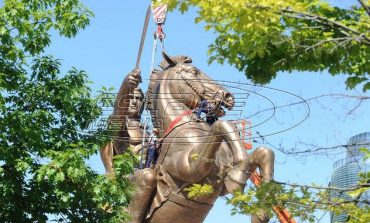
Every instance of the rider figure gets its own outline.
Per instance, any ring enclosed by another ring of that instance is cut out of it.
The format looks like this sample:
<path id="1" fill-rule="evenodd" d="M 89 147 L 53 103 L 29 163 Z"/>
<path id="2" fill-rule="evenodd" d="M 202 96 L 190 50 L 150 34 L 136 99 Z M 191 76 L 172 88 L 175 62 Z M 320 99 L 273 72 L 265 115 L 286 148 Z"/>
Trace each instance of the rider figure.
<path id="1" fill-rule="evenodd" d="M 147 131 L 141 128 L 141 124 L 140 122 L 143 109 L 143 103 L 144 95 L 142 91 L 138 86 L 141 81 L 140 70 L 141 69 L 135 68 L 127 75 L 121 85 L 114 103 L 114 110 L 110 116 L 108 129 L 112 131 L 113 137 L 111 141 L 101 147 L 100 154 L 107 174 L 113 173 L 113 156 L 121 154 L 126 151 L 131 147 L 137 155 L 142 148 L 141 142 L 142 144 L 143 131 Z"/>

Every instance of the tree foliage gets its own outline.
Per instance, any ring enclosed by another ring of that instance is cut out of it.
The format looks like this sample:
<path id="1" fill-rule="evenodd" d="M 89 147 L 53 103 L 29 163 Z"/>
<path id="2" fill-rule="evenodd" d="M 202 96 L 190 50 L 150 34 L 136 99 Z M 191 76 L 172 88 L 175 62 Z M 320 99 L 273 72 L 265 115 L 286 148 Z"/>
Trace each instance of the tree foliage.
<path id="1" fill-rule="evenodd" d="M 315 214 L 317 210 L 328 211 L 337 215 L 347 213 L 347 222 L 356 223 L 365 223 L 370 221 L 370 214 L 369 201 L 360 196 L 369 190 L 370 185 L 367 183 L 361 183 L 357 186 L 350 188 L 322 187 L 314 185 L 310 186 L 304 185 L 298 185 L 281 183 L 272 181 L 264 184 L 257 188 L 252 188 L 245 193 L 236 192 L 233 197 L 228 199 L 228 203 L 233 206 L 232 213 L 249 214 L 256 214 L 260 209 L 265 210 L 272 218 L 274 207 L 280 207 L 287 208 L 292 216 L 299 222 L 319 222 L 319 218 Z M 334 198 L 330 196 L 333 191 L 339 192 L 343 194 L 350 195 L 351 199 Z"/>
<path id="2" fill-rule="evenodd" d="M 209 45 L 210 62 L 215 61 L 222 63 L 226 61 L 244 73 L 248 78 L 257 83 L 265 84 L 271 81 L 281 71 L 327 71 L 332 75 L 347 74 L 346 86 L 351 89 L 357 86 L 362 86 L 364 91 L 370 89 L 370 0 L 358 0 L 358 4 L 348 9 L 333 6 L 322 0 L 243 0 L 239 1 L 227 0 L 204 1 L 198 0 L 163 0 L 160 2 L 167 2 L 172 9 L 176 8 L 183 12 L 187 11 L 189 7 L 196 7 L 199 16 L 194 21 L 205 23 L 205 29 L 213 31 L 217 36 L 213 44 Z"/>
<path id="3" fill-rule="evenodd" d="M 244 191 L 235 191 L 231 197 L 226 197 L 227 201 L 232 207 L 231 214 L 244 214 L 246 215 L 257 214 L 263 209 L 271 218 L 275 215 L 274 211 L 278 208 L 282 209 L 287 209 L 292 217 L 299 222 L 319 222 L 320 220 L 317 216 L 317 210 L 328 211 L 337 215 L 345 213 L 347 216 L 347 222 L 352 223 L 366 223 L 370 221 L 370 201 L 366 198 L 370 192 L 370 172 L 360 173 L 360 180 L 357 185 L 350 187 L 343 188 L 331 186 L 327 187 L 312 185 L 303 185 L 280 182 L 274 180 L 266 182 L 256 187 L 249 187 Z M 212 186 L 208 184 L 201 185 L 197 184 L 193 185 L 185 189 L 189 197 L 196 199 L 203 196 L 207 196 L 213 192 Z M 370 150 L 367 148 L 361 148 L 360 150 L 364 155 L 364 161 L 370 159 Z"/>
<path id="4" fill-rule="evenodd" d="M 51 44 L 51 31 L 55 31 L 65 37 L 73 37 L 88 25 L 93 14 L 77 0 L 4 0 L 0 9 L 0 154 L 0 222 L 47 222 L 50 218 L 63 219 L 69 222 L 117 222 L 128 217 L 121 209 L 127 205 L 132 189 L 127 177 L 109 179 L 95 172 L 86 164 L 86 160 L 97 151 L 104 138 L 93 134 L 85 134 L 89 124 L 97 118 L 101 112 L 88 84 L 87 75 L 84 71 L 73 68 L 64 75 L 60 73 L 61 62 L 51 56 L 44 55 L 45 48 Z M 133 167 L 132 156 L 128 154 L 116 157 L 116 176 L 124 176 L 131 172 Z"/>

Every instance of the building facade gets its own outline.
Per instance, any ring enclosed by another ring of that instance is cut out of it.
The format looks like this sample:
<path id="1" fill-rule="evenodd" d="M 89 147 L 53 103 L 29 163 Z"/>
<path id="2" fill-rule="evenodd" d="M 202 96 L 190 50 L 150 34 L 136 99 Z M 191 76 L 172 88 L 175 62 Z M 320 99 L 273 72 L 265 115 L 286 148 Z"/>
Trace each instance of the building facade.
<path id="1" fill-rule="evenodd" d="M 369 148 L 370 138 L 370 132 L 366 132 L 354 136 L 350 138 L 347 145 L 347 149 L 346 158 L 336 161 L 333 166 L 333 171 L 330 184 L 331 187 L 346 188 L 354 187 L 360 179 L 359 173 L 363 172 L 364 173 L 370 171 L 370 161 L 363 161 L 364 154 L 359 151 L 359 149 L 364 147 Z M 331 213 L 331 223 L 339 223 L 346 222 L 348 217 L 346 213 L 335 214 Z M 331 198 L 333 199 L 338 198 L 342 199 L 351 200 L 352 198 L 345 193 L 347 192 L 336 191 L 338 190 L 331 190 Z M 364 193 L 360 199 L 363 200 L 363 199 L 370 200 L 370 193 Z"/>

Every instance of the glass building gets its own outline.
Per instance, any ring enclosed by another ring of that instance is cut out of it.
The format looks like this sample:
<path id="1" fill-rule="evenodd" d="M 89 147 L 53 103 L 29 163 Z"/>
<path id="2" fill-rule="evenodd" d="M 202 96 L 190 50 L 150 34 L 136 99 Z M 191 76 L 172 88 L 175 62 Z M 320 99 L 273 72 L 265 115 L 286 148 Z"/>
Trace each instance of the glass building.
<path id="1" fill-rule="evenodd" d="M 364 154 L 359 151 L 359 149 L 364 147 L 369 148 L 370 138 L 370 132 L 366 132 L 354 136 L 350 138 L 347 145 L 347 149 L 346 158 L 336 161 L 333 166 L 333 172 L 331 178 L 330 186 L 333 187 L 345 188 L 354 187 L 360 179 L 359 172 L 370 172 L 370 164 L 369 160 L 365 162 L 363 159 Z M 346 213 L 335 214 L 331 213 L 331 223 L 339 223 L 347 221 L 347 217 Z M 345 193 L 345 192 L 337 191 L 333 190 L 330 194 L 331 198 L 339 198 L 349 200 L 353 199 Z M 370 193 L 364 193 L 360 199 L 363 200 L 370 200 Z"/>

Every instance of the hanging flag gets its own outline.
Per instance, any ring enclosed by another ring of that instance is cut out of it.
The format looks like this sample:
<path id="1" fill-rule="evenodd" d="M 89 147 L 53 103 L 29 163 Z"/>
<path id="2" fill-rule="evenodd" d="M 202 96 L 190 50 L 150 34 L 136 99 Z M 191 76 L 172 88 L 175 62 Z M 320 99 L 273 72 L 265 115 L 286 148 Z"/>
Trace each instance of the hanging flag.
<path id="1" fill-rule="evenodd" d="M 152 10 L 154 21 L 159 25 L 161 25 L 165 23 L 167 10 L 167 6 L 166 4 L 162 5 L 158 5 L 154 6 L 152 2 Z"/>

